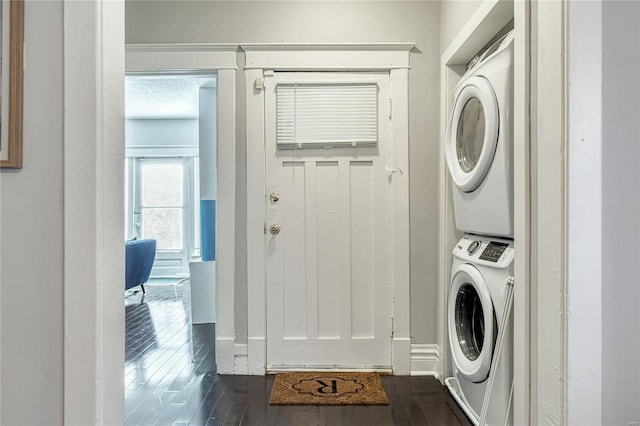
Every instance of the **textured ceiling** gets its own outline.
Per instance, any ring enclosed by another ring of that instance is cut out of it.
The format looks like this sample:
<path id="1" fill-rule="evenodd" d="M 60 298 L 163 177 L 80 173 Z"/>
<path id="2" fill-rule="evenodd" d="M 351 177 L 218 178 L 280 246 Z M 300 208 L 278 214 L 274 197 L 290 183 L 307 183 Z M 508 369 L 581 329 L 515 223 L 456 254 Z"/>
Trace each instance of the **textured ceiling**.
<path id="1" fill-rule="evenodd" d="M 167 76 L 151 75 L 143 76 L 125 76 L 125 118 L 197 118 L 199 106 L 198 96 L 200 87 L 216 87 L 216 76 L 200 76 L 178 75 Z"/>

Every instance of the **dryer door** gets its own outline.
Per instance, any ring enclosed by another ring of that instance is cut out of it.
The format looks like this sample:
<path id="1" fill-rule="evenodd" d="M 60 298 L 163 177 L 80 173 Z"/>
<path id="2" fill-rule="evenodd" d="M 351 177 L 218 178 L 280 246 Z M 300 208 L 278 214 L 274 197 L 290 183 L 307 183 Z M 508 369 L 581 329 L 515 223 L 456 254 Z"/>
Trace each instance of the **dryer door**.
<path id="1" fill-rule="evenodd" d="M 488 376 L 491 364 L 497 329 L 494 310 L 489 291 L 481 274 L 472 264 L 462 264 L 453 271 L 453 275 L 448 304 L 448 320 L 449 340 L 455 365 L 460 373 L 469 380 L 473 382 L 483 382 Z"/>
<path id="2" fill-rule="evenodd" d="M 493 89 L 487 80 L 479 76 L 474 76 L 467 79 L 457 93 L 451 118 L 447 127 L 446 152 L 447 163 L 454 183 L 461 191 L 471 192 L 478 188 L 491 168 L 497 144 L 499 127 L 499 114 L 497 100 Z"/>

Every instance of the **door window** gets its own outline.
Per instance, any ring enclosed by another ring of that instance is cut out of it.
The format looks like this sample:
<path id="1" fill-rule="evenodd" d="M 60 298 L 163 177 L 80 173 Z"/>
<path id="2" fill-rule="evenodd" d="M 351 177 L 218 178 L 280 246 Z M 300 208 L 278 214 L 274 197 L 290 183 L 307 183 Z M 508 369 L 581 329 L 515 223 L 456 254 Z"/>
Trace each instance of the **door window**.
<path id="1" fill-rule="evenodd" d="M 280 82 L 276 88 L 276 141 L 279 149 L 332 147 L 339 146 L 372 146 L 378 143 L 378 85 L 374 82 L 361 82 L 339 83 L 327 81 L 310 83 L 300 82 Z"/>
<path id="2" fill-rule="evenodd" d="M 455 305 L 455 318 L 456 332 L 459 344 L 462 351 L 466 358 L 472 361 L 476 360 L 479 356 L 483 347 L 485 338 L 484 319 L 482 304 L 480 297 L 473 285 L 469 284 L 464 284 L 458 292 Z"/>
<path id="3" fill-rule="evenodd" d="M 478 98 L 472 97 L 465 105 L 459 119 L 457 130 L 456 144 L 458 161 L 463 171 L 467 173 L 471 172 L 476 166 L 482 152 L 484 142 L 485 130 L 485 117 L 482 104 Z"/>

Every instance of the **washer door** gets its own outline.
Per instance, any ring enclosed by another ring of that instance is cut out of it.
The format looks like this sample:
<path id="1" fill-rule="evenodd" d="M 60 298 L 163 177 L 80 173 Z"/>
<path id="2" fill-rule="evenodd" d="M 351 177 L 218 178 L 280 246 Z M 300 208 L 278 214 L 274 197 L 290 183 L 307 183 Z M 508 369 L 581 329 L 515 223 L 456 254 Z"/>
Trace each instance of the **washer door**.
<path id="1" fill-rule="evenodd" d="M 475 76 L 468 79 L 457 94 L 451 118 L 447 129 L 446 150 L 447 164 L 454 183 L 461 191 L 471 192 L 478 188 L 491 168 L 497 144 L 499 128 L 499 114 L 496 96 L 491 86 L 484 77 Z"/>
<path id="2" fill-rule="evenodd" d="M 461 264 L 454 272 L 449 298 L 448 315 L 449 339 L 454 362 L 459 372 L 471 382 L 481 382 L 488 378 L 495 341 L 496 329 L 494 309 L 487 286 L 480 272 L 473 266 L 469 264 Z"/>

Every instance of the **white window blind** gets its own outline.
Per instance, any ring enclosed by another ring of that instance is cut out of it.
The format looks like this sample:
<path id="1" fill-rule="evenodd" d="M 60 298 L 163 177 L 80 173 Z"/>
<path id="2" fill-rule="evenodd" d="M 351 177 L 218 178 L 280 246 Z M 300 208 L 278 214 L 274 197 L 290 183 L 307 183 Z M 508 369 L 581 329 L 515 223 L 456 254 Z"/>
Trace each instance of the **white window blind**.
<path id="1" fill-rule="evenodd" d="M 373 83 L 279 83 L 276 88 L 276 120 L 277 146 L 284 149 L 299 148 L 311 148 L 341 146 L 371 146 L 377 144 L 377 85 Z"/>

